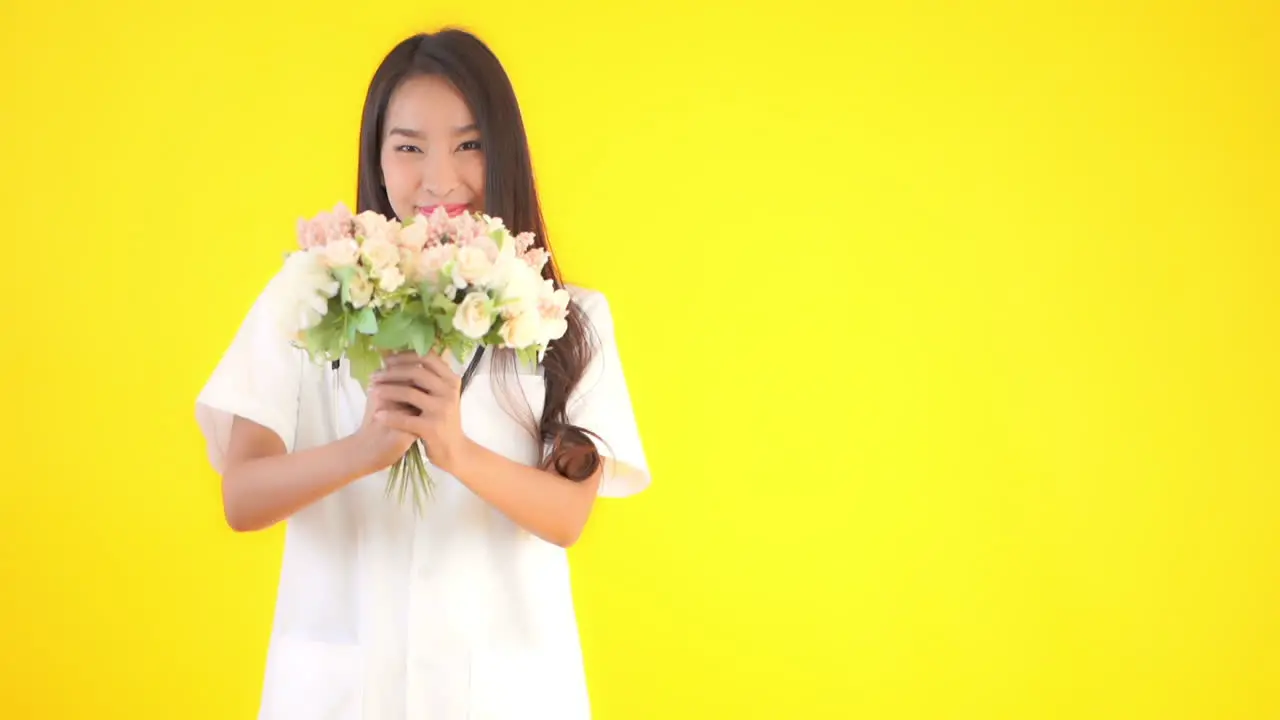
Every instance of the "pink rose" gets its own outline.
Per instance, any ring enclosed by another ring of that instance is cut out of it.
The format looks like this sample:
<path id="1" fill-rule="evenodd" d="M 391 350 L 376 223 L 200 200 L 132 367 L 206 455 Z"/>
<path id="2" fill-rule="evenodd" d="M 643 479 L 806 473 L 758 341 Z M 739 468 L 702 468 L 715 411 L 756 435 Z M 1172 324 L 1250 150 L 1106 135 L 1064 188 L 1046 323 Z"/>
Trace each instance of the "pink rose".
<path id="1" fill-rule="evenodd" d="M 535 242 L 535 237 L 533 233 L 529 232 L 523 232 L 515 235 L 515 247 L 516 253 L 522 255 L 528 252 Z"/>
<path id="2" fill-rule="evenodd" d="M 427 248 L 418 258 L 418 277 L 434 285 L 439 283 L 441 274 L 447 265 L 454 260 L 457 250 L 457 246 L 449 244 Z"/>
<path id="3" fill-rule="evenodd" d="M 312 219 L 299 218 L 297 228 L 300 247 L 307 249 L 323 246 L 329 243 L 354 236 L 353 218 L 348 208 L 341 202 L 332 211 L 319 213 Z"/>
<path id="4" fill-rule="evenodd" d="M 548 260 L 549 256 L 543 248 L 533 248 L 521 254 L 521 258 L 534 269 L 540 273 Z"/>
<path id="5" fill-rule="evenodd" d="M 458 245 L 471 245 L 484 235 L 485 228 L 471 213 L 462 213 L 451 219 L 449 234 Z"/>
<path id="6" fill-rule="evenodd" d="M 448 212 L 443 206 L 438 206 L 427 218 L 427 237 L 425 247 L 433 247 L 441 244 L 450 233 L 452 225 Z"/>
<path id="7" fill-rule="evenodd" d="M 542 336 L 539 340 L 544 343 L 561 338 L 567 330 L 567 308 L 571 298 L 567 290 L 554 288 L 553 280 L 545 280 L 537 302 L 538 313 L 542 322 Z"/>

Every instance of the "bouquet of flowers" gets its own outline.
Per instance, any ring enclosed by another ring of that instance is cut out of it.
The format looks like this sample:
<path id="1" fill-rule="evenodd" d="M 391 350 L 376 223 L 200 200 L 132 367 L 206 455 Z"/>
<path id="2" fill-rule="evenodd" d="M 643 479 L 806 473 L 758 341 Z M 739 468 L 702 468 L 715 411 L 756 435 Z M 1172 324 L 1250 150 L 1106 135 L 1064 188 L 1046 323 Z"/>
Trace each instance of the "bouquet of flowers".
<path id="1" fill-rule="evenodd" d="M 568 293 L 541 275 L 548 258 L 546 251 L 535 247 L 532 233 L 511 234 L 500 218 L 470 212 L 451 216 L 442 208 L 404 222 L 370 211 L 353 215 L 341 202 L 332 210 L 298 222 L 299 248 L 284 259 L 285 330 L 291 341 L 318 363 L 348 359 L 352 376 L 367 390 L 371 375 L 382 367 L 383 355 L 410 350 L 421 355 L 449 351 L 460 363 L 482 346 L 515 349 L 522 362 L 539 363 L 551 342 L 562 337 L 567 328 Z M 412 487 L 415 502 L 432 487 L 421 439 L 390 468 L 387 490 L 404 498 L 405 489 Z"/>

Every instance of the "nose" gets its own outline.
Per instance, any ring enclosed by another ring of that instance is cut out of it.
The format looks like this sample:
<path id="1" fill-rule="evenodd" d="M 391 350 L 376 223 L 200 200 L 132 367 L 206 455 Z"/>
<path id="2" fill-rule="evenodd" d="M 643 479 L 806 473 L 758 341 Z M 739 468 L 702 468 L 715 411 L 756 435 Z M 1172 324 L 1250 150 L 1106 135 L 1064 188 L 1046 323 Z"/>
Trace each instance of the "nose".
<path id="1" fill-rule="evenodd" d="M 460 178 L 454 166 L 452 155 L 444 153 L 430 153 L 424 165 L 423 187 L 431 196 L 441 199 L 446 198 L 460 185 Z"/>

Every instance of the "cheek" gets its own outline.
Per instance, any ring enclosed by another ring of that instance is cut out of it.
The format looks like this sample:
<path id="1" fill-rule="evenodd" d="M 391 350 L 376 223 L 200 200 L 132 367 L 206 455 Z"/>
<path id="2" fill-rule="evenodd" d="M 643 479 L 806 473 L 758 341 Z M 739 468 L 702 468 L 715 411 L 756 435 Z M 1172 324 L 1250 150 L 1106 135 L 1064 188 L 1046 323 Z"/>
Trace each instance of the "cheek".
<path id="1" fill-rule="evenodd" d="M 468 189 L 476 200 L 483 200 L 485 187 L 485 163 L 481 153 L 469 153 L 466 159 L 460 163 L 459 174 Z"/>
<path id="2" fill-rule="evenodd" d="M 382 171 L 388 194 L 393 201 L 400 195 L 416 193 L 421 179 L 421 173 L 416 158 L 397 153 L 388 153 L 383 155 L 382 162 Z"/>

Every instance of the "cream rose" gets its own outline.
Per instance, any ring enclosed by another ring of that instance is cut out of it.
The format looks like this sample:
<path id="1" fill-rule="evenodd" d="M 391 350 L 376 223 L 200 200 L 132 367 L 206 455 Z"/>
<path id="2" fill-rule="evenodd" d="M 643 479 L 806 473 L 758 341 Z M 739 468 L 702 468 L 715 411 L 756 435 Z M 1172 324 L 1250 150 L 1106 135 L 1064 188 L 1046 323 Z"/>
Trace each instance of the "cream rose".
<path id="1" fill-rule="evenodd" d="M 566 289 L 556 289 L 553 282 L 549 279 L 544 281 L 542 292 L 538 302 L 538 310 L 541 323 L 539 341 L 544 344 L 562 337 L 567 331 L 567 310 L 571 297 Z"/>
<path id="2" fill-rule="evenodd" d="M 475 245 L 459 247 L 453 271 L 454 283 L 460 287 L 482 284 L 487 278 L 494 266 L 491 258 L 483 247 Z"/>
<path id="3" fill-rule="evenodd" d="M 350 267 L 356 265 L 359 255 L 359 244 L 353 239 L 346 238 L 329 241 L 321 251 L 323 259 L 327 266 L 331 268 Z"/>
<path id="4" fill-rule="evenodd" d="M 385 239 L 366 239 L 361 246 L 361 253 L 370 267 L 377 273 L 383 273 L 387 269 L 398 265 L 400 258 L 399 248 L 391 242 Z"/>
<path id="5" fill-rule="evenodd" d="M 487 294 L 480 292 L 473 292 L 468 294 L 458 306 L 453 321 L 454 327 L 462 334 L 474 340 L 478 340 L 488 333 L 492 326 L 493 305 Z"/>
<path id="6" fill-rule="evenodd" d="M 536 307 L 523 303 L 512 307 L 509 311 L 504 312 L 504 323 L 498 332 L 505 345 L 518 349 L 523 349 L 537 342 L 541 323 Z"/>
<path id="7" fill-rule="evenodd" d="M 405 277 L 397 266 L 392 266 L 381 271 L 378 280 L 378 288 L 387 293 L 393 293 L 405 283 Z"/>
<path id="8" fill-rule="evenodd" d="M 353 307 L 358 309 L 364 307 L 371 301 L 374 287 L 371 281 L 366 273 L 358 270 L 348 283 L 348 292 L 350 301 Z"/>
<path id="9" fill-rule="evenodd" d="M 418 264 L 421 253 L 401 246 L 399 250 L 400 259 L 398 267 L 406 282 L 416 284 L 421 280 L 420 271 Z"/>
<path id="10" fill-rule="evenodd" d="M 354 232 L 366 242 L 379 241 L 390 244 L 394 244 L 398 234 L 400 223 L 396 220 L 385 218 L 378 213 L 370 210 L 356 215 L 354 219 Z"/>
<path id="11" fill-rule="evenodd" d="M 420 218 L 410 224 L 399 229 L 397 237 L 397 244 L 403 248 L 407 248 L 414 251 L 421 251 L 427 243 L 428 235 L 428 222 Z"/>

